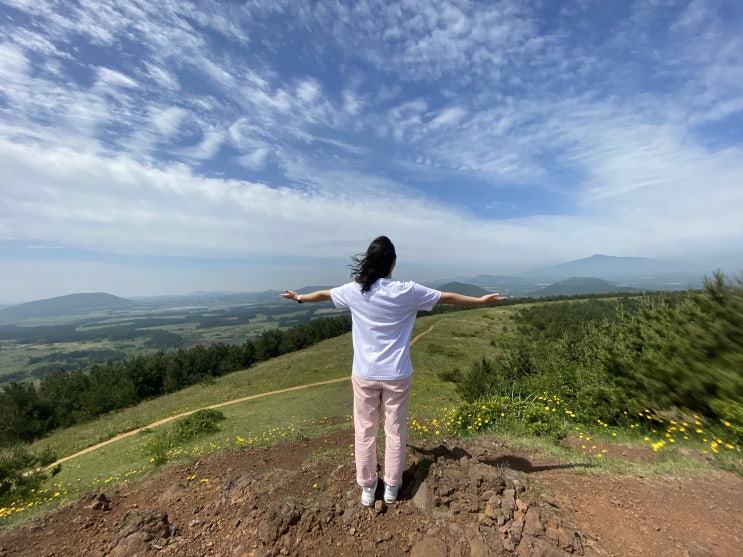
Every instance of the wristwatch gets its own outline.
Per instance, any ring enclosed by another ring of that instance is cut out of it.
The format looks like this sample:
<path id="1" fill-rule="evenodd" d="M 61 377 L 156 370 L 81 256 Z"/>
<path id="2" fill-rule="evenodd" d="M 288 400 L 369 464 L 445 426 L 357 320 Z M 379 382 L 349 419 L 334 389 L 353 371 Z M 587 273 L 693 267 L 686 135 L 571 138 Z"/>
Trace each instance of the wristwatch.
<path id="1" fill-rule="evenodd" d="M 298 295 L 297 298 L 297 302 L 300 304 L 304 303 L 303 302 L 301 298 L 301 295 Z"/>

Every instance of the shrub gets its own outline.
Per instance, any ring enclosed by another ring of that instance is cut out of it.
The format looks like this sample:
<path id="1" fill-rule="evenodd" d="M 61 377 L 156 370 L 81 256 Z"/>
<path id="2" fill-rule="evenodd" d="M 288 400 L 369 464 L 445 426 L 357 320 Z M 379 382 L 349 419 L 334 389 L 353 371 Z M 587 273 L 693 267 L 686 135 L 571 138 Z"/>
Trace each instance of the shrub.
<path id="1" fill-rule="evenodd" d="M 600 364 L 616 386 L 625 391 L 628 398 L 635 398 L 638 405 L 659 410 L 675 408 L 698 413 L 712 419 L 725 419 L 724 411 L 730 421 L 736 420 L 737 412 L 734 408 L 743 405 L 743 288 L 739 278 L 734 285 L 725 280 L 721 273 L 715 273 L 714 278 L 706 281 L 704 292 L 689 292 L 685 298 L 677 299 L 665 297 L 644 299 L 638 311 L 605 328 L 604 333 L 611 342 L 605 342 L 600 358 Z"/>
<path id="2" fill-rule="evenodd" d="M 531 435 L 552 437 L 555 441 L 563 437 L 567 421 L 564 409 L 560 408 L 561 402 L 559 398 L 547 401 L 545 397 L 534 397 L 529 399 L 517 397 L 497 396 L 491 398 L 461 405 L 450 413 L 447 419 L 447 425 L 453 432 L 461 434 L 472 434 L 501 427 L 520 430 Z"/>
<path id="3" fill-rule="evenodd" d="M 223 413 L 214 409 L 203 409 L 179 420 L 174 424 L 173 438 L 176 444 L 178 444 L 219 431 L 217 423 L 226 419 Z"/>
<path id="4" fill-rule="evenodd" d="M 438 375 L 440 379 L 446 382 L 454 383 L 456 384 L 460 382 L 462 378 L 462 373 L 459 368 L 455 368 L 447 371 L 439 371 Z"/>
<path id="5" fill-rule="evenodd" d="M 157 466 L 161 466 L 168 463 L 172 449 L 184 443 L 219 431 L 217 423 L 226 419 L 222 412 L 212 409 L 203 409 L 195 412 L 179 420 L 168 430 L 153 432 L 147 429 L 144 433 L 153 435 L 144 446 L 144 450 L 151 458 L 150 462 Z"/>
<path id="6" fill-rule="evenodd" d="M 5 506 L 12 501 L 26 498 L 34 490 L 39 488 L 48 477 L 40 469 L 56 461 L 56 455 L 48 448 L 38 454 L 30 452 L 22 446 L 15 446 L 12 450 L 0 456 L 0 506 Z"/>

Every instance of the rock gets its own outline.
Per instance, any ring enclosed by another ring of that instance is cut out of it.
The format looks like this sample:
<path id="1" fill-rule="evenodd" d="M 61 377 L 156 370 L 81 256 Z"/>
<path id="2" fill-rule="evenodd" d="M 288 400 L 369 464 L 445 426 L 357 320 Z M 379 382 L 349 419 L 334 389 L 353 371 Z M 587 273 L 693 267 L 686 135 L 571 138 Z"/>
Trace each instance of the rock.
<path id="1" fill-rule="evenodd" d="M 526 518 L 524 526 L 524 533 L 534 536 L 543 536 L 545 533 L 545 527 L 542 521 L 541 515 L 539 511 L 536 507 L 532 507 L 526 514 Z"/>
<path id="2" fill-rule="evenodd" d="M 506 532 L 506 539 L 512 544 L 514 549 L 520 544 L 523 534 L 524 526 L 524 522 L 515 519 Z M 505 548 L 505 542 L 504 545 Z"/>
<path id="3" fill-rule="evenodd" d="M 165 546 L 169 537 L 178 532 L 169 522 L 167 514 L 162 511 L 152 511 L 133 509 L 124 518 L 124 524 L 129 524 L 114 543 L 109 553 L 112 557 L 128 557 L 140 554 L 149 550 L 155 545 Z"/>
<path id="4" fill-rule="evenodd" d="M 501 507 L 502 502 L 500 496 L 496 495 L 490 498 L 486 504 L 484 511 L 484 514 L 488 517 L 494 520 L 497 520 L 499 516 L 503 514 Z"/>
<path id="5" fill-rule="evenodd" d="M 475 462 L 469 466 L 468 477 L 470 485 L 480 493 L 488 491 L 494 491 L 501 494 L 507 485 L 501 473 L 496 469 L 491 466 L 479 462 Z"/>
<path id="6" fill-rule="evenodd" d="M 121 539 L 113 549 L 108 554 L 109 557 L 131 557 L 144 554 L 150 549 L 150 547 L 146 539 L 146 535 L 142 532 L 135 532 Z"/>
<path id="7" fill-rule="evenodd" d="M 410 552 L 411 557 L 448 557 L 448 548 L 445 542 L 438 537 L 429 535 L 425 537 L 413 546 Z"/>
<path id="8" fill-rule="evenodd" d="M 689 557 L 709 557 L 714 555 L 714 552 L 705 544 L 701 542 L 696 541 L 692 541 L 689 545 L 688 549 L 688 553 Z"/>
<path id="9" fill-rule="evenodd" d="M 87 503 L 86 508 L 93 509 L 91 510 L 109 511 L 111 510 L 111 502 L 104 492 L 99 494 L 90 494 L 86 497 Z"/>
<path id="10" fill-rule="evenodd" d="M 284 534 L 288 531 L 289 527 L 298 522 L 301 517 L 303 508 L 298 504 L 292 501 L 285 501 L 283 502 L 276 502 L 267 510 L 266 515 L 263 520 L 259 525 L 257 534 L 260 541 L 266 544 L 274 543 Z"/>
<path id="11" fill-rule="evenodd" d="M 433 506 L 429 492 L 429 485 L 427 480 L 423 480 L 415 490 L 412 500 L 416 507 L 424 513 L 429 515 Z"/>
<path id="12" fill-rule="evenodd" d="M 470 524 L 465 527 L 465 535 L 470 547 L 470 553 L 471 557 L 488 557 L 490 554 L 488 547 L 478 529 L 476 525 Z"/>
<path id="13" fill-rule="evenodd" d="M 539 538 L 526 534 L 525 534 L 522 539 L 518 549 L 519 555 L 527 556 L 552 557 L 566 557 L 564 552 L 558 548 L 551 545 L 543 538 Z"/>
<path id="14" fill-rule="evenodd" d="M 180 483 L 176 483 L 164 490 L 158 499 L 158 503 L 161 505 L 166 506 L 171 503 L 180 501 L 183 497 L 186 491 L 186 487 Z"/>

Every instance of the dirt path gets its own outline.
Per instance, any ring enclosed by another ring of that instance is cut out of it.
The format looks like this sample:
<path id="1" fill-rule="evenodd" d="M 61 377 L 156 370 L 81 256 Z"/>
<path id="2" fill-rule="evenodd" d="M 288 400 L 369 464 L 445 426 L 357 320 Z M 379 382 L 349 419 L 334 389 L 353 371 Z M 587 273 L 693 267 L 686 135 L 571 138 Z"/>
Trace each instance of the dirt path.
<path id="1" fill-rule="evenodd" d="M 49 469 L 82 455 L 96 450 L 107 445 L 136 434 L 145 429 L 156 427 L 165 424 L 174 420 L 186 417 L 200 410 L 207 409 L 214 409 L 255 399 L 313 387 L 331 384 L 350 380 L 350 375 L 345 377 L 291 387 L 247 396 L 189 411 L 162 419 L 145 426 L 119 434 L 105 441 L 93 445 L 75 453 L 59 459 L 47 466 L 45 469 Z M 427 330 L 421 333 L 412 339 L 410 343 L 411 347 L 422 337 L 430 332 L 435 328 L 432 324 Z"/>
<path id="2" fill-rule="evenodd" d="M 412 339 L 410 343 L 410 347 L 411 347 L 422 337 L 430 332 L 434 329 L 434 325 L 431 325 L 427 330 L 421 333 Z"/>
<path id="3" fill-rule="evenodd" d="M 587 473 L 582 463 L 563 462 L 538 450 L 516 450 L 503 446 L 492 435 L 469 440 L 439 439 L 408 446 L 407 466 L 397 504 L 361 507 L 350 448 L 354 433 L 344 428 L 313 439 L 296 439 L 250 450 L 226 451 L 185 464 L 167 468 L 139 482 L 106 492 L 99 490 L 25 525 L 0 530 L 0 557 L 66 557 L 70 555 L 190 557 L 233 555 L 244 557 L 276 557 L 287 555 L 425 557 L 433 555 L 596 557 L 740 557 L 743 544 L 743 477 L 730 472 L 703 467 L 691 475 L 628 473 Z M 649 448 L 600 443 L 607 457 L 643 464 L 660 457 Z M 348 380 L 344 377 L 244 397 L 206 407 L 214 408 L 271 395 Z M 140 427 L 65 458 L 61 462 L 138 432 Z M 566 447 L 581 453 L 578 439 L 568 440 Z M 154 422 L 151 427 L 188 415 L 194 411 Z M 431 328 L 411 340 L 412 345 Z"/>
<path id="4" fill-rule="evenodd" d="M 340 378 L 302 385 L 251 395 L 228 401 L 192 410 L 173 416 L 162 419 L 145 426 L 128 431 L 117 435 L 105 441 L 93 445 L 75 453 L 59 459 L 46 467 L 48 469 L 82 455 L 96 450 L 107 445 L 136 434 L 145 429 L 156 427 L 181 418 L 188 416 L 200 410 L 207 409 L 214 409 L 255 399 L 308 388 L 336 383 L 349 380 L 349 376 Z"/>

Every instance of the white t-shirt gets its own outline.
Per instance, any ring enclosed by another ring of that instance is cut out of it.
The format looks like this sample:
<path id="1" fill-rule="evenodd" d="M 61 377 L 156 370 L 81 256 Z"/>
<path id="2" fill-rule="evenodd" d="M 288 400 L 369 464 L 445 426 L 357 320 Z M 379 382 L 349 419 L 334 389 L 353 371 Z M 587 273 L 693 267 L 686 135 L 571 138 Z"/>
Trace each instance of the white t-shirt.
<path id="1" fill-rule="evenodd" d="M 353 282 L 331 289 L 330 293 L 335 306 L 340 309 L 350 309 L 352 316 L 352 336 L 354 352 L 352 373 L 364 379 L 379 380 L 394 380 L 408 378 L 413 371 L 410 355 L 409 344 L 417 312 L 431 310 L 439 300 L 441 292 L 415 283 L 383 278 L 376 281 L 368 292 L 361 294 L 361 284 Z"/>

